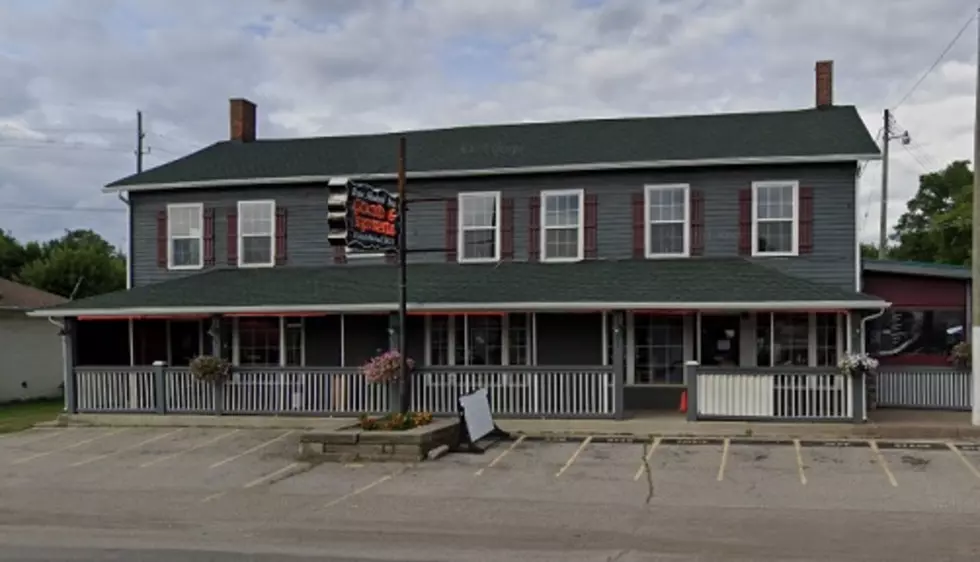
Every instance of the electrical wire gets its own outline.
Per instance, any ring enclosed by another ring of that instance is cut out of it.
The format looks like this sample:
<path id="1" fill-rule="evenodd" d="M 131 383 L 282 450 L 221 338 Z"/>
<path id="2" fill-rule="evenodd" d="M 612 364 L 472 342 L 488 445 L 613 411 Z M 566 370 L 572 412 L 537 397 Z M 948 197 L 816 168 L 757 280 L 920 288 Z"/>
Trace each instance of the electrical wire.
<path id="1" fill-rule="evenodd" d="M 892 108 L 893 112 L 895 110 L 910 98 L 910 97 L 926 79 L 938 66 L 961 37 L 967 28 L 976 18 L 977 14 L 974 12 L 971 16 L 962 26 L 953 38 L 927 70 L 920 77 L 900 100 Z"/>

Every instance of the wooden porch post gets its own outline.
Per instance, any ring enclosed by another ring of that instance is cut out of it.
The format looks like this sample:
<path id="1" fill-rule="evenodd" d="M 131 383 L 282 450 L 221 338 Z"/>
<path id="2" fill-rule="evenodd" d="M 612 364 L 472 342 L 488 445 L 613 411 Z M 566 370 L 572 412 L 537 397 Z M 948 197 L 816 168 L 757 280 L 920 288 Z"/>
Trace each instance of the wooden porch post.
<path id="1" fill-rule="evenodd" d="M 613 346 L 612 353 L 614 400 L 614 414 L 616 419 L 625 419 L 624 393 L 625 377 L 625 362 L 626 352 L 624 311 L 614 311 L 609 314 L 609 319 L 612 323 Z"/>
<path id="2" fill-rule="evenodd" d="M 77 319 L 65 317 L 62 332 L 63 359 L 64 367 L 64 390 L 65 408 L 66 412 L 72 414 L 77 413 L 77 401 L 75 380 L 76 348 L 76 332 L 78 324 Z"/>
<path id="3" fill-rule="evenodd" d="M 852 353 L 864 350 L 864 338 L 862 317 L 861 313 L 847 311 L 845 319 L 845 323 L 847 330 L 846 342 L 848 352 Z M 852 385 L 853 423 L 863 423 L 867 421 L 866 410 L 867 389 L 866 384 L 866 377 L 851 377 L 850 384 Z"/>
<path id="4" fill-rule="evenodd" d="M 211 352 L 214 357 L 222 357 L 221 326 L 221 315 L 212 315 L 210 318 L 210 324 L 208 334 L 211 339 Z M 214 400 L 213 409 L 215 414 L 219 414 L 223 411 L 224 397 L 224 383 L 216 383 L 214 391 Z"/>

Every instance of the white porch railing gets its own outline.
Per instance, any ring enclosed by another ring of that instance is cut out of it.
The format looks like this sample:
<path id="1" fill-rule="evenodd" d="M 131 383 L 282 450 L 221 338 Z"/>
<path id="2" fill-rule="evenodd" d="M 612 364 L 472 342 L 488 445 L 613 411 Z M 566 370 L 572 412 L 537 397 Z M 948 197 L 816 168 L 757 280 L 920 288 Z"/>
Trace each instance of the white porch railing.
<path id="1" fill-rule="evenodd" d="M 456 413 L 458 397 L 481 388 L 487 388 L 491 410 L 498 417 L 612 417 L 615 412 L 612 368 L 590 367 L 469 367 L 463 369 L 451 368 L 428 368 L 415 375 L 412 401 L 414 409 L 441 414 Z"/>
<path id="2" fill-rule="evenodd" d="M 151 412 L 155 410 L 155 373 L 153 367 L 92 367 L 88 368 L 75 368 L 75 388 L 77 409 L 81 412 Z"/>
<path id="3" fill-rule="evenodd" d="M 812 369 L 795 370 L 736 368 L 732 369 L 698 369 L 696 379 L 695 406 L 698 419 L 760 419 L 796 421 L 803 420 L 851 420 L 854 416 L 854 395 L 851 377 L 833 371 Z"/>
<path id="4" fill-rule="evenodd" d="M 397 387 L 385 384 L 372 384 L 355 368 L 236 368 L 228 382 L 218 384 L 199 381 L 184 367 L 81 367 L 75 369 L 75 409 L 81 412 L 136 412 L 256 415 L 325 415 L 348 416 L 383 413 L 390 410 Z M 445 369 L 427 369 L 413 374 L 412 409 L 441 414 L 455 414 L 459 396 L 481 388 L 487 388 L 493 413 L 503 417 L 613 417 L 615 408 L 612 368 L 603 367 L 502 367 L 468 367 Z"/>
<path id="5" fill-rule="evenodd" d="M 877 374 L 876 381 L 876 402 L 878 407 L 887 408 L 929 409 L 946 410 L 970 410 L 972 406 L 971 375 L 970 371 L 939 367 L 903 367 L 881 366 Z"/>

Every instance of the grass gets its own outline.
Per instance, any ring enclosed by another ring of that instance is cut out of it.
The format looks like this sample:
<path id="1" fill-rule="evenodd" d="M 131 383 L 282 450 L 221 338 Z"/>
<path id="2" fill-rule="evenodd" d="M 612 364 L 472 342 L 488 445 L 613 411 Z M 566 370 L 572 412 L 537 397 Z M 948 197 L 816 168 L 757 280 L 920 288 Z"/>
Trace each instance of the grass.
<path id="1" fill-rule="evenodd" d="M 21 431 L 31 428 L 37 423 L 54 420 L 63 410 L 63 400 L 59 399 L 15 403 L 0 405 L 0 434 Z"/>

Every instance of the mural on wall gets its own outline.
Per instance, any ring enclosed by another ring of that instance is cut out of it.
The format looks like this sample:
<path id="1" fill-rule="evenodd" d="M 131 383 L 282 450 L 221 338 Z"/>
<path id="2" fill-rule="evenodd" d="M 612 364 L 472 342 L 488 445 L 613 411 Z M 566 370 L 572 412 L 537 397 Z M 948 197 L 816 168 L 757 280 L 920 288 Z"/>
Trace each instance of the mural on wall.
<path id="1" fill-rule="evenodd" d="M 948 357 L 953 346 L 963 341 L 965 318 L 965 310 L 920 310 L 894 309 L 888 311 L 881 317 L 873 321 L 868 332 L 868 352 L 884 358 L 908 355 L 924 355 L 942 357 Z"/>

